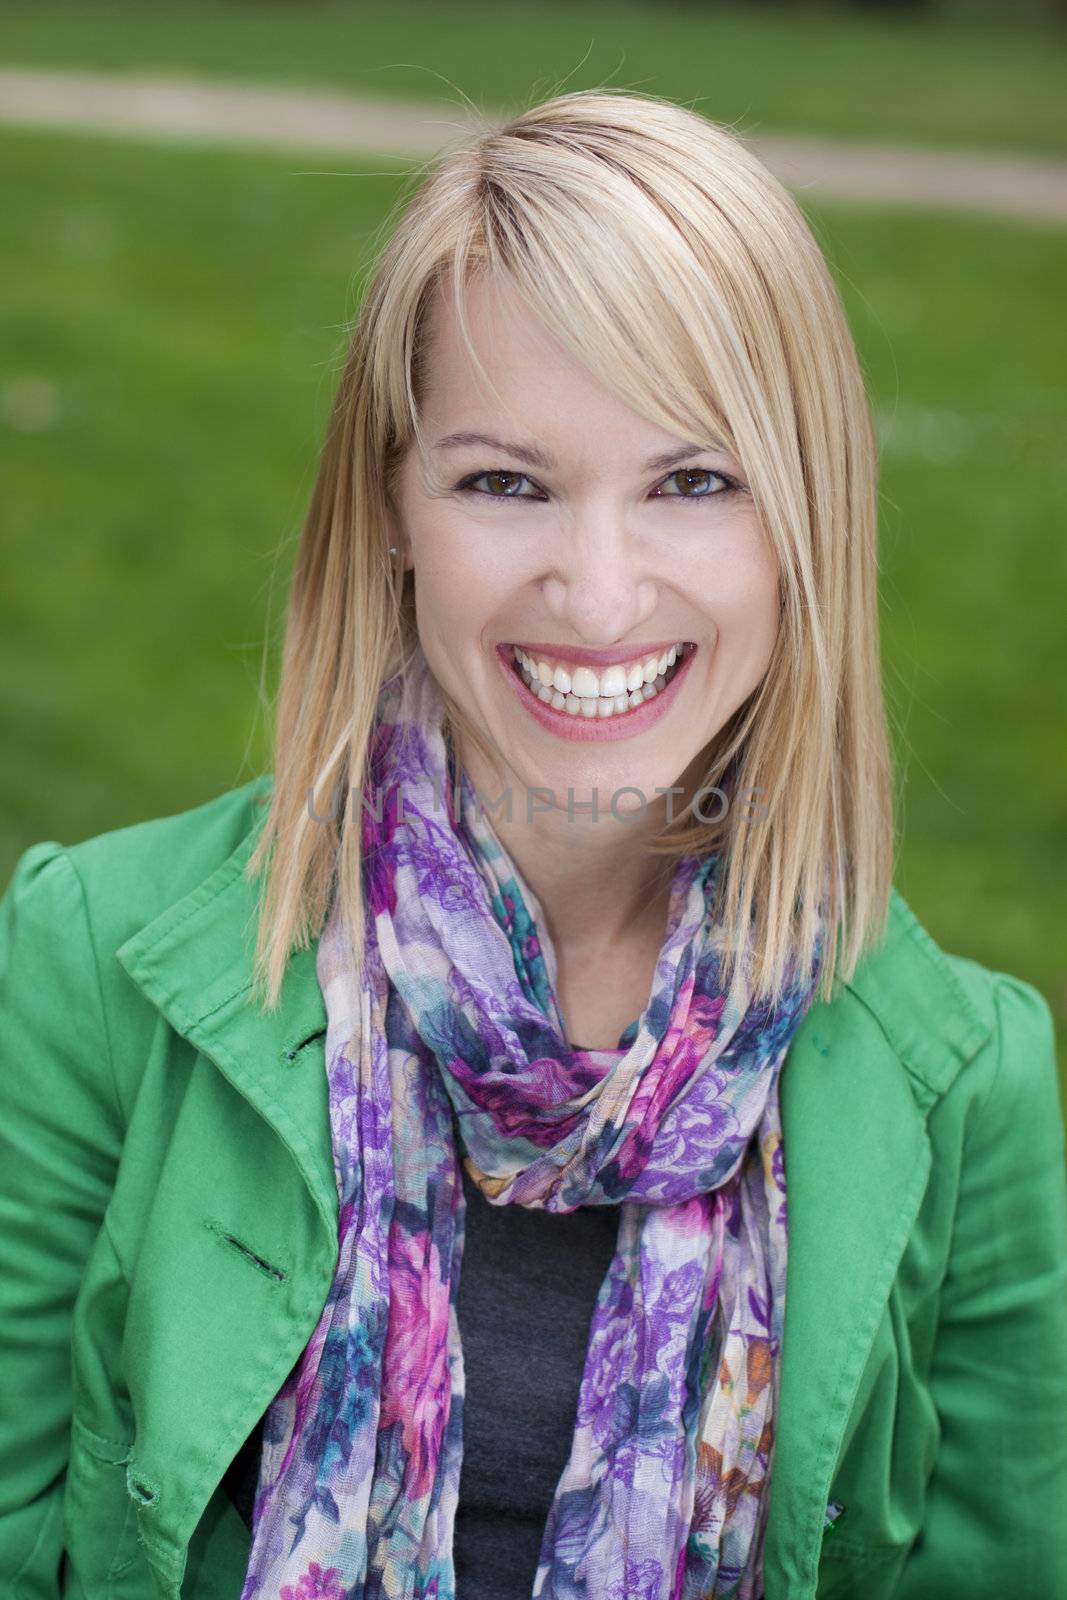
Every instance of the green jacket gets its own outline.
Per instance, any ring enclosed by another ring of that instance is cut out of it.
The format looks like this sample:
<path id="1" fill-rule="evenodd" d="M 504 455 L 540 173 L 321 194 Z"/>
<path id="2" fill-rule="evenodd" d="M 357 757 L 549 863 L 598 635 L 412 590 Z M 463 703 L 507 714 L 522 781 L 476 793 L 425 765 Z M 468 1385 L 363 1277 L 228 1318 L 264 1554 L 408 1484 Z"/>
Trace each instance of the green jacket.
<path id="1" fill-rule="evenodd" d="M 312 948 L 291 958 L 280 1010 L 269 1017 L 247 1005 L 257 888 L 242 877 L 270 776 L 186 812 L 110 832 L 68 848 L 44 841 L 24 851 L 0 906 L 0 1593 L 4 1600 L 158 1600 L 238 1600 L 250 1538 L 219 1485 L 227 1466 L 301 1354 L 328 1294 L 336 1264 L 338 1206 L 330 1147 L 322 1001 Z M 887 938 L 831 1003 L 817 1003 L 794 1038 L 781 1079 L 789 1206 L 787 1301 L 778 1429 L 765 1563 L 767 1600 L 1008 1600 L 1067 1596 L 1067 1194 L 1050 1009 L 1032 986 L 941 951 L 895 892 Z M 825 1534 L 828 1503 L 846 1508 Z"/>

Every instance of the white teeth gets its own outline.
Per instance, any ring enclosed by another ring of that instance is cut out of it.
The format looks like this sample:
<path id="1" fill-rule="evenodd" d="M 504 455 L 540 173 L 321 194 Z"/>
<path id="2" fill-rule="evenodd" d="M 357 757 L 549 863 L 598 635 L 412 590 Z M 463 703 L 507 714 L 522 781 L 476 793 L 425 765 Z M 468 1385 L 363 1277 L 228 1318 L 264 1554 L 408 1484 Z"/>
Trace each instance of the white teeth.
<path id="1" fill-rule="evenodd" d="M 589 667 L 578 666 L 572 674 L 571 692 L 579 697 L 588 698 L 596 698 L 600 692 L 596 674 Z"/>
<path id="2" fill-rule="evenodd" d="M 599 695 L 613 699 L 617 694 L 624 692 L 626 685 L 626 672 L 622 666 L 614 666 L 607 668 L 599 677 Z"/>
<path id="3" fill-rule="evenodd" d="M 656 695 L 665 686 L 667 673 L 684 654 L 684 646 L 675 643 L 658 658 L 649 657 L 628 667 L 618 665 L 607 668 L 599 675 L 585 665 L 571 669 L 533 658 L 524 650 L 514 646 L 514 654 L 529 688 L 541 702 L 569 715 L 605 720 L 639 706 Z"/>

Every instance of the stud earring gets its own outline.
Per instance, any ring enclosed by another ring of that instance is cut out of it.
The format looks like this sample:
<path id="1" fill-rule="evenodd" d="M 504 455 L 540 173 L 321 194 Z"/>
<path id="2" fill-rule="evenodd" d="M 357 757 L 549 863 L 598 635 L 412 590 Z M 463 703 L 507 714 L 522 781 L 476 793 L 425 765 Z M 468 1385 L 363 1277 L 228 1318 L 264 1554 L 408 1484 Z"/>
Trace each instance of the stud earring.
<path id="1" fill-rule="evenodd" d="M 399 552 L 395 545 L 391 545 L 389 548 L 389 552 L 391 555 L 395 555 Z"/>

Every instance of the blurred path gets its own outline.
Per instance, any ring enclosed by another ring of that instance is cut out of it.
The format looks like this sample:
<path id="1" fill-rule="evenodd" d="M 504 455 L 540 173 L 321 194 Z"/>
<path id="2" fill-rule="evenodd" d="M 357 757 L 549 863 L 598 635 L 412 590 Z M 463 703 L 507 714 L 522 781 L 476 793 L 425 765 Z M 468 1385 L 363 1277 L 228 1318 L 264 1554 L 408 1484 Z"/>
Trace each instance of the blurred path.
<path id="1" fill-rule="evenodd" d="M 396 157 L 399 166 L 434 155 L 470 129 L 473 115 L 460 103 L 417 103 L 307 90 L 266 88 L 157 75 L 113 75 L 0 68 L 0 123 L 201 142 L 322 151 L 338 156 L 377 155 Z M 1067 161 L 990 153 L 963 153 L 871 144 L 852 144 L 792 135 L 744 136 L 746 144 L 790 188 L 815 198 L 887 201 L 1005 214 L 1035 219 L 1067 220 Z"/>

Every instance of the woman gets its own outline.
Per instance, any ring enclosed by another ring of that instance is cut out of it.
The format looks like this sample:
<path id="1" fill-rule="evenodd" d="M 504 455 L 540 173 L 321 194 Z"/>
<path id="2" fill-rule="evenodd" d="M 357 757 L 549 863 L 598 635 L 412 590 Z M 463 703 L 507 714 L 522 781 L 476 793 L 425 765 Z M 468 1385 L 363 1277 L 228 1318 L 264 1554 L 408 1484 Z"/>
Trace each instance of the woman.
<path id="1" fill-rule="evenodd" d="M 193 810 L 64 847 L 42 842 L 24 852 L 3 902 L 5 1395 L 0 1533 L 5 1594 L 308 1600 L 332 1597 L 921 1597 L 1067 1593 L 1067 1206 L 1049 1009 L 1030 985 L 941 952 L 891 886 L 894 809 L 876 635 L 876 453 L 857 356 L 826 264 L 789 196 L 731 134 L 688 110 L 634 94 L 562 95 L 452 149 L 404 208 L 365 297 L 334 411 L 293 580 L 272 774 Z"/>

